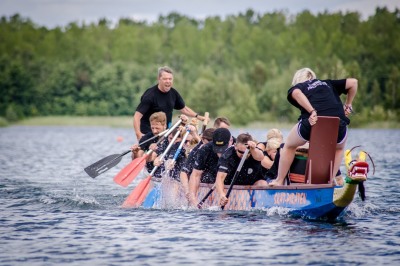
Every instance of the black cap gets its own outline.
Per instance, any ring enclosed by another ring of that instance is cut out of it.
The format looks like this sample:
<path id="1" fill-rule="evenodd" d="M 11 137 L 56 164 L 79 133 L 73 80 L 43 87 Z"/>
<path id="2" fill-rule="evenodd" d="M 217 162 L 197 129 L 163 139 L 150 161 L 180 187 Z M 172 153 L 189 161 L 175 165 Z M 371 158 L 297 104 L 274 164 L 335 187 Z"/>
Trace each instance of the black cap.
<path id="1" fill-rule="evenodd" d="M 213 149 L 215 153 L 222 153 L 228 148 L 229 142 L 231 138 L 231 134 L 229 130 L 225 128 L 219 128 L 215 130 L 213 134 Z"/>

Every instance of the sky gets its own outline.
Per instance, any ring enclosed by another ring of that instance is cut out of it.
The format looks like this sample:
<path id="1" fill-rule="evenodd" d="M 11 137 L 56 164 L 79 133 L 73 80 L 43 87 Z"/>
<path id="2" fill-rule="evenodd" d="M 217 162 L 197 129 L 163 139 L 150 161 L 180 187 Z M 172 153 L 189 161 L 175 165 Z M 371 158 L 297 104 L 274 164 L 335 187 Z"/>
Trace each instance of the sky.
<path id="1" fill-rule="evenodd" d="M 237 15 L 251 9 L 260 14 L 277 11 L 285 11 L 291 14 L 295 14 L 307 9 L 315 14 L 326 11 L 331 12 L 338 12 L 356 11 L 361 14 L 362 19 L 366 19 L 375 13 L 375 8 L 385 6 L 392 12 L 396 8 L 400 9 L 400 0 L 310 0 L 306 1 L 298 0 L 0 0 L 0 16 L 9 17 L 17 13 L 23 17 L 31 19 L 35 24 L 49 28 L 53 28 L 58 26 L 62 27 L 74 22 L 89 24 L 93 22 L 97 23 L 101 18 L 105 18 L 115 24 L 121 18 L 128 18 L 140 21 L 146 21 L 150 23 L 156 21 L 160 15 L 167 15 L 172 12 L 177 12 L 192 18 L 201 19 L 212 16 L 219 16 L 224 19 L 227 15 Z"/>

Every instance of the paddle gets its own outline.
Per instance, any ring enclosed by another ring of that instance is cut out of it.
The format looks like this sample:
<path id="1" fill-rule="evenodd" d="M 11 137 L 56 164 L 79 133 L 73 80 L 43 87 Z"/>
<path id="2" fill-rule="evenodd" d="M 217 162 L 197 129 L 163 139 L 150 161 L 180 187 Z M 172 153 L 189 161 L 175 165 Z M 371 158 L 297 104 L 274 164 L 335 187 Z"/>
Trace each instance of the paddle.
<path id="1" fill-rule="evenodd" d="M 190 131 L 188 128 L 187 130 L 181 141 L 179 147 L 178 145 L 178 149 L 177 149 L 171 162 L 169 163 L 173 164 L 177 159 L 183 147 L 183 145 L 184 145 L 187 138 L 190 133 Z"/>
<path id="2" fill-rule="evenodd" d="M 142 157 L 136 158 L 121 170 L 114 178 L 114 182 L 124 187 L 127 187 L 133 180 L 142 170 L 145 166 L 147 157 L 154 151 L 150 149 L 145 153 Z M 156 143 L 159 144 L 162 139 L 161 139 Z"/>
<path id="3" fill-rule="evenodd" d="M 201 133 L 205 131 L 204 130 L 207 128 L 207 124 L 208 124 L 210 119 L 209 118 L 209 112 L 205 112 L 205 116 L 204 116 L 205 118 L 203 122 L 202 129 Z"/>
<path id="4" fill-rule="evenodd" d="M 245 151 L 245 152 L 242 157 L 238 167 L 233 177 L 230 185 L 226 194 L 226 198 L 229 198 L 231 192 L 236 179 L 239 173 L 240 172 L 245 160 L 246 160 L 247 156 L 249 152 L 249 151 L 248 147 Z M 224 210 L 225 205 L 220 208 L 223 210 Z"/>
<path id="5" fill-rule="evenodd" d="M 125 200 L 122 205 L 122 207 L 127 208 L 135 207 L 139 207 L 142 203 L 145 198 L 150 187 L 150 181 L 155 172 L 158 168 L 158 166 L 155 166 L 149 175 L 138 184 L 135 188 Z M 166 149 L 160 157 L 160 161 L 163 161 L 164 158 L 171 148 L 181 132 L 179 131 L 178 131 L 170 142 Z"/>
<path id="6" fill-rule="evenodd" d="M 140 182 L 131 193 L 125 200 L 121 206 L 121 207 L 126 208 L 136 208 L 140 206 L 144 200 L 150 188 L 150 182 L 152 175 L 149 175 L 149 176 Z"/>
<path id="7" fill-rule="evenodd" d="M 107 171 L 118 164 L 121 160 L 124 155 L 128 154 L 132 150 L 128 150 L 120 154 L 113 154 L 101 159 L 94 163 L 84 168 L 84 170 L 90 177 L 94 178 L 103 173 Z M 166 130 L 154 136 L 140 143 L 139 142 L 139 146 L 144 144 L 152 140 L 165 134 L 168 130 Z"/>
<path id="8" fill-rule="evenodd" d="M 146 162 L 146 158 L 154 151 L 150 148 L 143 156 L 135 159 L 122 169 L 114 178 L 114 182 L 120 185 L 125 187 L 129 185 L 133 180 L 142 170 L 145 166 Z M 183 121 L 179 119 L 177 123 L 175 124 L 169 129 L 167 131 L 157 142 L 156 145 L 158 145 L 162 141 Z"/>
<path id="9" fill-rule="evenodd" d="M 197 206 L 199 210 L 200 208 L 201 210 L 202 206 L 206 200 L 212 193 L 215 189 L 216 187 L 215 183 L 210 190 L 208 192 L 198 204 Z"/>

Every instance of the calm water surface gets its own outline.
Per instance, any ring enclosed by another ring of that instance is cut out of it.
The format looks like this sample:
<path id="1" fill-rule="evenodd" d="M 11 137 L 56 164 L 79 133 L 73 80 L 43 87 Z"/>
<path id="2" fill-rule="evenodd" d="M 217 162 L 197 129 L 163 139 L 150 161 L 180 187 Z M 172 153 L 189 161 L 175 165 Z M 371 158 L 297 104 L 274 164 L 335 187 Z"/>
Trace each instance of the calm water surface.
<path id="1" fill-rule="evenodd" d="M 363 144 L 362 148 L 372 154 L 376 167 L 375 175 L 370 174 L 366 186 L 367 201 L 362 202 L 358 196 L 350 206 L 344 218 L 334 223 L 317 222 L 298 219 L 286 215 L 284 210 L 274 209 L 245 212 L 228 212 L 212 211 L 123 209 L 118 207 L 140 179 L 135 180 L 128 188 L 119 187 L 111 178 L 129 162 L 128 154 L 116 167 L 94 179 L 87 176 L 83 168 L 108 155 L 125 152 L 135 140 L 132 129 L 120 129 L 97 127 L 32 127 L 14 126 L 0 129 L 0 265 L 177 265 L 182 264 L 209 265 L 237 265 L 306 264 L 323 265 L 400 265 L 400 189 L 400 156 L 398 151 L 400 146 L 400 130 L 350 130 L 348 147 Z M 258 139 L 264 139 L 267 130 L 247 130 Z M 124 141 L 118 142 L 117 137 L 122 137 Z"/>

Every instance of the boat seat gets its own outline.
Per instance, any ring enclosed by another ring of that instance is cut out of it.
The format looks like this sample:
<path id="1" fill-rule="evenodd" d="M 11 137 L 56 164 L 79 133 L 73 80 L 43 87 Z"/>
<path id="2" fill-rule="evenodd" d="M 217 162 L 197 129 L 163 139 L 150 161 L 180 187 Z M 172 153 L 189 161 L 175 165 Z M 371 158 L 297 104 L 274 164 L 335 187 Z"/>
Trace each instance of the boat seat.
<path id="1" fill-rule="evenodd" d="M 308 156 L 308 149 L 306 150 L 304 149 L 300 152 L 298 148 L 296 151 L 295 157 L 289 171 L 288 178 L 289 176 L 290 183 L 305 183 L 306 181 L 305 172 L 306 168 L 306 164 Z"/>
<path id="2" fill-rule="evenodd" d="M 338 117 L 332 117 L 318 116 L 318 121 L 311 129 L 308 155 L 305 173 L 306 183 L 311 184 L 331 184 L 334 178 L 333 169 L 335 158 L 339 124 L 340 120 Z"/>

